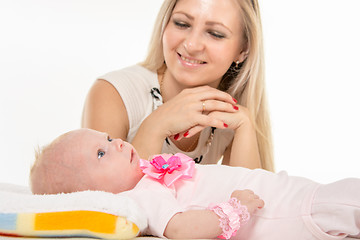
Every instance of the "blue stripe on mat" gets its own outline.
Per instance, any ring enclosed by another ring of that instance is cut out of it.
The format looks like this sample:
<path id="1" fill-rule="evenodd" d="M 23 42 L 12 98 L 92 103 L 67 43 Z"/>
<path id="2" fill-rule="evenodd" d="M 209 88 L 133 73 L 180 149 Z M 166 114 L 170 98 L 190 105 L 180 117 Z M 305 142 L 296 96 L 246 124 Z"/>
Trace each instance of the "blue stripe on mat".
<path id="1" fill-rule="evenodd" d="M 0 213 L 0 229 L 5 230 L 16 230 L 17 213 Z"/>

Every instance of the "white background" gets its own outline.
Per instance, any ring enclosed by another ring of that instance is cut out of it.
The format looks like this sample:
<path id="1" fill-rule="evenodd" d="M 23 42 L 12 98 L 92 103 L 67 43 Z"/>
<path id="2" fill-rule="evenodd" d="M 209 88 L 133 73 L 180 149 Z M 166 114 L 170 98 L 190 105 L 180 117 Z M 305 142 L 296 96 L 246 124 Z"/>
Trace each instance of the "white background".
<path id="1" fill-rule="evenodd" d="M 80 127 L 81 112 L 86 95 L 95 78 L 107 72 L 135 64 L 144 58 L 155 18 L 162 0 L 56 0 L 0 0 L 0 154 L 0 182 L 28 185 L 29 168 L 33 162 L 34 148 L 48 143 L 59 134 Z M 360 159 L 360 120 L 359 105 L 360 101 L 359 86 L 360 79 L 359 66 L 360 61 L 359 0 L 271 0 L 260 0 L 265 41 L 266 63 L 266 77 L 273 128 L 276 166 L 277 171 L 286 170 L 289 174 L 305 176 L 324 183 L 347 177 L 360 177 L 359 165 Z"/>

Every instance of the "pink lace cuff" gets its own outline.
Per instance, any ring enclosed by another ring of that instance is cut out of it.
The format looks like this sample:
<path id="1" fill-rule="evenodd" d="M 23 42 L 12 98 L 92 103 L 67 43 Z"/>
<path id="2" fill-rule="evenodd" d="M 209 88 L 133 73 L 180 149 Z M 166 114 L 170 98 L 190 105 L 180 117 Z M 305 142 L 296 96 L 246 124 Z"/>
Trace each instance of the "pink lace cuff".
<path id="1" fill-rule="evenodd" d="M 225 202 L 218 204 L 211 204 L 208 208 L 220 217 L 219 222 L 220 220 L 220 227 L 222 228 L 223 232 L 218 238 L 226 239 L 230 239 L 231 237 L 236 235 L 236 233 L 241 226 L 247 223 L 250 218 L 250 215 L 246 206 L 240 204 L 240 202 L 236 198 L 232 198 Z"/>

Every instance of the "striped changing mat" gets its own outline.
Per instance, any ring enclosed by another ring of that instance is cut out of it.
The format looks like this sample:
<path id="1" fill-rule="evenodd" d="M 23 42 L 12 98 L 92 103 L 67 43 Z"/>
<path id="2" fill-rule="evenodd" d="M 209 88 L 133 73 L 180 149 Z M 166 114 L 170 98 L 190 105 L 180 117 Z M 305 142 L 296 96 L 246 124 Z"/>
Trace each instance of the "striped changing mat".
<path id="1" fill-rule="evenodd" d="M 29 193 L 9 190 L 9 187 L 3 188 L 4 184 L 0 184 L 0 235 L 7 236 L 40 237 L 89 237 L 109 239 L 130 239 L 138 236 L 139 232 L 145 228 L 147 223 L 143 216 L 139 207 L 133 200 L 120 194 L 114 194 L 96 191 L 86 191 L 67 194 L 45 195 L 33 195 Z"/>

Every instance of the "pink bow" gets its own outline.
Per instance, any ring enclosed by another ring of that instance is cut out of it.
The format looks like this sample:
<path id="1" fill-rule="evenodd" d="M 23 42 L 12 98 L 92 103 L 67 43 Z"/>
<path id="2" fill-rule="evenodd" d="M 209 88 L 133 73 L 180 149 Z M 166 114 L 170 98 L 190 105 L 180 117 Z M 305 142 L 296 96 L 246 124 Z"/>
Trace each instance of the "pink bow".
<path id="1" fill-rule="evenodd" d="M 174 154 L 176 155 L 167 154 L 155 155 L 151 161 L 140 159 L 140 168 L 142 169 L 143 173 L 163 183 L 168 187 L 176 181 L 180 179 L 188 179 L 192 177 L 195 168 L 195 164 L 193 159 L 181 153 Z"/>

